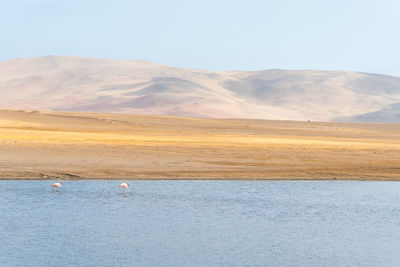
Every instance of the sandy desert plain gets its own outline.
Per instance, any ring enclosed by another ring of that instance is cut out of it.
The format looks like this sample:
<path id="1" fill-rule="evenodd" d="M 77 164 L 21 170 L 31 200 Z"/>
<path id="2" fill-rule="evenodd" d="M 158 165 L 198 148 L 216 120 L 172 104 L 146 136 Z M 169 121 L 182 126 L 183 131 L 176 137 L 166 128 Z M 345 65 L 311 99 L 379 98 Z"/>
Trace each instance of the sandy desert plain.
<path id="1" fill-rule="evenodd" d="M 182 117 L 66 112 L 18 110 L 0 110 L 0 179 L 109 179 L 113 178 L 150 179 L 312 179 L 400 180 L 400 124 L 343 123 L 321 122 L 279 121 L 237 119 L 203 119 Z"/>

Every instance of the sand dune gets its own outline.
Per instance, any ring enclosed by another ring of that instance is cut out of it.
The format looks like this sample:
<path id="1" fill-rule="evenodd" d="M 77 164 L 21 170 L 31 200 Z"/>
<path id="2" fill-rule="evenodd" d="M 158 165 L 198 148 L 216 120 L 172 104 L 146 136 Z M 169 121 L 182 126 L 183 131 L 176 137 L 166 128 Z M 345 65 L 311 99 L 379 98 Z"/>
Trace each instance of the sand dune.
<path id="1" fill-rule="evenodd" d="M 155 114 L 218 118 L 248 118 L 289 120 L 348 121 L 400 121 L 397 106 L 400 102 L 400 78 L 388 76 L 353 72 L 304 70 L 304 71 L 270 70 L 252 72 L 240 71 L 216 72 L 200 70 L 175 68 L 145 61 L 126 61 L 60 56 L 18 59 L 0 62 L 0 107 L 51 110 L 130 113 L 137 114 Z"/>
<path id="2" fill-rule="evenodd" d="M 85 113 L 22 111 L 0 110 L 0 179 L 45 179 L 118 178 L 151 179 L 375 179 L 398 180 L 400 176 L 400 124 L 330 123 L 233 119 L 202 119 L 178 117 Z"/>

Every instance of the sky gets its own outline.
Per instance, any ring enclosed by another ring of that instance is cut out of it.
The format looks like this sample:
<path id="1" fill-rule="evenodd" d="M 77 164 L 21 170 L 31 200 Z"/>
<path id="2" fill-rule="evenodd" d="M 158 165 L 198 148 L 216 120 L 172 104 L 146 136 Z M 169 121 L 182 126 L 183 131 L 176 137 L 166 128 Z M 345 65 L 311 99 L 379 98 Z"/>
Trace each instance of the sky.
<path id="1" fill-rule="evenodd" d="M 0 0 L 0 60 L 51 55 L 67 55 L 116 59 L 145 60 L 178 67 L 218 70 L 305 69 L 340 70 L 375 72 L 396 75 L 400 75 L 400 0 L 207 0 L 107 0 Z"/>

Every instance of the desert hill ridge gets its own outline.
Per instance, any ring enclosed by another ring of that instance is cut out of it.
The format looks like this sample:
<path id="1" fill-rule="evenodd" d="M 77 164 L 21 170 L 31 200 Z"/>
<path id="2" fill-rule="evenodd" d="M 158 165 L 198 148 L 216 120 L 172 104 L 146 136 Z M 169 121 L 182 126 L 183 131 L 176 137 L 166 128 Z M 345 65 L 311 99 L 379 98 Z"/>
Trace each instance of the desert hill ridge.
<path id="1" fill-rule="evenodd" d="M 400 77 L 357 72 L 335 71 L 301 70 L 226 71 L 220 72 L 172 67 L 146 61 L 122 60 L 115 60 L 66 56 L 47 56 L 36 58 L 24 58 L 0 62 L 0 108 L 98 112 L 171 115 L 216 118 L 245 118 L 287 120 L 393 122 L 400 122 Z"/>

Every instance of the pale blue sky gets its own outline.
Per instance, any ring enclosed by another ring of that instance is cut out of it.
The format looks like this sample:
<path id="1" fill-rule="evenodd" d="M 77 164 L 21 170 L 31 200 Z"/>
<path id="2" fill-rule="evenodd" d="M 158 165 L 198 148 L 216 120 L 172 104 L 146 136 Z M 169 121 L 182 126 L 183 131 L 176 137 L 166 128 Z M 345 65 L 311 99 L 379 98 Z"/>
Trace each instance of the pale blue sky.
<path id="1" fill-rule="evenodd" d="M 400 0 L 394 0 L 247 0 L 200 0 L 196 1 L 170 0 L 107 0 L 0 0 L 0 60 L 24 57 L 32 57 L 48 55 L 70 55 L 119 59 L 143 59 L 174 66 L 218 70 L 244 69 L 253 70 L 276 68 L 285 69 L 316 69 L 395 72 L 400 73 Z"/>

